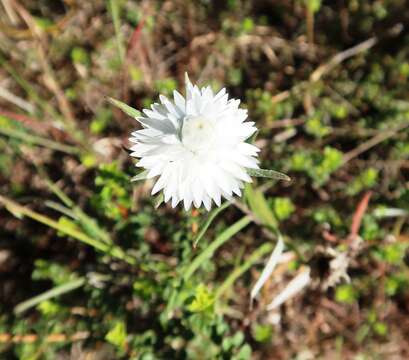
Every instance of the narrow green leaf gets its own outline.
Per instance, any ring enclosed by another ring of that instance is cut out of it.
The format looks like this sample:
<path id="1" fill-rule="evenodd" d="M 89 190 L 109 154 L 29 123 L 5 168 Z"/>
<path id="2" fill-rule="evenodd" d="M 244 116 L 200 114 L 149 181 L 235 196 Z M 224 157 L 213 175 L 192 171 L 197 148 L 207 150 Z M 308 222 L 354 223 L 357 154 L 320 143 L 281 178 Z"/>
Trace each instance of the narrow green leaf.
<path id="1" fill-rule="evenodd" d="M 205 223 L 203 225 L 194 241 L 193 246 L 195 249 L 198 243 L 205 234 L 207 230 L 213 221 L 219 213 L 220 213 L 230 205 L 230 203 L 229 202 L 225 202 L 219 207 L 214 209 L 208 216 Z"/>
<path id="2" fill-rule="evenodd" d="M 164 194 L 162 193 L 160 193 L 156 198 L 154 202 L 154 205 L 155 209 L 159 208 L 159 207 L 164 201 Z"/>
<path id="3" fill-rule="evenodd" d="M 251 176 L 259 177 L 263 177 L 272 179 L 277 180 L 291 181 L 291 178 L 287 175 L 283 173 L 272 170 L 262 169 L 253 169 L 247 168 L 247 173 Z"/>
<path id="4" fill-rule="evenodd" d="M 250 184 L 246 184 L 245 189 L 245 195 L 248 202 L 251 210 L 258 219 L 266 226 L 273 228 L 277 228 L 277 221 L 272 210 L 269 205 L 262 192 L 257 189 L 253 189 Z"/>
<path id="5" fill-rule="evenodd" d="M 147 177 L 148 171 L 146 170 L 141 172 L 135 176 L 131 178 L 131 182 L 137 182 L 135 181 L 145 180 Z"/>
<path id="6" fill-rule="evenodd" d="M 23 141 L 26 144 L 28 144 L 45 147 L 53 150 L 63 152 L 68 154 L 77 155 L 80 153 L 80 149 L 74 146 L 63 144 L 46 138 L 31 134 L 27 132 L 16 129 L 1 127 L 0 130 L 0 134 Z"/>
<path id="7" fill-rule="evenodd" d="M 246 140 L 249 142 L 247 143 L 254 144 L 259 133 L 259 130 L 255 130 L 257 131 L 251 136 L 249 140 Z"/>
<path id="8" fill-rule="evenodd" d="M 271 251 L 273 246 L 269 242 L 262 245 L 249 256 L 242 265 L 238 267 L 231 273 L 217 290 L 215 296 L 216 299 L 223 295 L 234 283 L 237 279 L 262 257 Z"/>
<path id="9" fill-rule="evenodd" d="M 120 14 L 120 10 L 121 2 L 117 0 L 109 0 L 109 6 L 114 26 L 116 38 L 116 43 L 120 58 L 122 64 L 125 58 L 125 50 L 123 42 L 123 36 L 120 29 L 121 27 Z"/>
<path id="10" fill-rule="evenodd" d="M 79 223 L 86 234 L 92 237 L 102 241 L 107 244 L 111 245 L 113 242 L 108 232 L 100 226 L 96 220 L 92 218 L 82 211 L 82 209 L 76 206 L 73 209 L 73 210 L 78 219 Z"/>
<path id="11" fill-rule="evenodd" d="M 136 263 L 135 259 L 126 254 L 120 247 L 114 245 L 110 245 L 91 237 L 79 230 L 70 226 L 63 222 L 58 222 L 46 216 L 32 210 L 15 202 L 12 200 L 0 195 L 0 204 L 4 204 L 7 210 L 17 217 L 26 216 L 32 219 L 58 231 L 77 240 L 93 247 L 103 252 L 108 255 L 121 259 L 133 265 Z"/>
<path id="12" fill-rule="evenodd" d="M 141 112 L 118 100 L 114 99 L 110 97 L 107 97 L 107 100 L 113 105 L 117 107 L 125 113 L 130 116 L 134 118 L 141 116 Z"/>
<path id="13" fill-rule="evenodd" d="M 245 227 L 251 222 L 251 216 L 246 216 L 232 225 L 219 235 L 209 246 L 205 248 L 201 254 L 196 257 L 188 267 L 184 273 L 183 278 L 185 281 L 189 279 L 198 268 L 208 259 L 213 256 L 214 252 L 226 242 Z"/>
<path id="14" fill-rule="evenodd" d="M 58 296 L 69 292 L 81 287 L 85 284 L 85 279 L 83 276 L 82 278 L 76 279 L 59 286 L 53 288 L 41 294 L 27 300 L 17 305 L 14 309 L 14 314 L 20 314 L 33 307 L 44 301 Z"/>
<path id="15" fill-rule="evenodd" d="M 50 180 L 42 167 L 37 167 L 39 172 L 45 180 L 47 185 L 51 190 L 66 206 L 59 204 L 52 201 L 46 201 L 45 205 L 79 222 L 82 228 L 89 236 L 97 238 L 108 244 L 112 244 L 112 241 L 108 232 L 99 225 L 96 220 L 86 214 L 80 207 L 76 206 L 74 202 L 55 184 Z"/>
<path id="16" fill-rule="evenodd" d="M 68 217 L 74 220 L 78 220 L 78 218 L 76 214 L 70 209 L 61 204 L 50 200 L 46 200 L 44 203 L 44 205 Z"/>

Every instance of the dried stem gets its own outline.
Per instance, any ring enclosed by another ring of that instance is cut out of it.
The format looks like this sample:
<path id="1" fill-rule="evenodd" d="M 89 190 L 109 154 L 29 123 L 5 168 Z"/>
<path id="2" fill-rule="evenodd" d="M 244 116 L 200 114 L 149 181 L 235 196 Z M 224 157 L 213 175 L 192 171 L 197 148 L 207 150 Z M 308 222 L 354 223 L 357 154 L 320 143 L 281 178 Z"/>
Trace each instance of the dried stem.
<path id="1" fill-rule="evenodd" d="M 369 140 L 361 144 L 354 149 L 344 155 L 343 162 L 345 164 L 354 158 L 367 151 L 373 147 L 393 136 L 398 132 L 403 130 L 409 127 L 409 122 L 405 122 L 394 128 L 380 133 Z"/>

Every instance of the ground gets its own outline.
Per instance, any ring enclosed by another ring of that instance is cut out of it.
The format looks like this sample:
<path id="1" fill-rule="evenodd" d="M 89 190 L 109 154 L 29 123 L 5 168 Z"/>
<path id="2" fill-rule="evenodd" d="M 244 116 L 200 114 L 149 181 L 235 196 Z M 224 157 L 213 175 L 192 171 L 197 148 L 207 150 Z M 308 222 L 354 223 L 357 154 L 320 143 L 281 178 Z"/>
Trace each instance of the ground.
<path id="1" fill-rule="evenodd" d="M 1 0 L 0 9 L 0 355 L 8 359 L 409 359 L 409 225 L 409 87 L 409 6 L 405 0 L 346 1 L 295 0 L 164 1 L 132 0 L 53 1 Z M 183 93 L 185 71 L 195 84 L 212 86 L 215 91 L 225 86 L 231 97 L 239 98 L 260 131 L 251 139 L 260 149 L 261 167 L 290 175 L 291 182 L 256 177 L 242 197 L 216 211 L 174 209 L 149 195 L 154 181 L 130 181 L 139 171 L 129 153 L 129 134 L 140 127 L 136 121 L 107 100 L 115 98 L 139 110 L 158 100 L 159 94 L 170 96 L 175 88 Z M 281 233 L 286 247 L 280 261 L 251 306 L 250 294 Z M 294 278 L 310 273 L 309 281 L 278 307 L 268 306 Z"/>

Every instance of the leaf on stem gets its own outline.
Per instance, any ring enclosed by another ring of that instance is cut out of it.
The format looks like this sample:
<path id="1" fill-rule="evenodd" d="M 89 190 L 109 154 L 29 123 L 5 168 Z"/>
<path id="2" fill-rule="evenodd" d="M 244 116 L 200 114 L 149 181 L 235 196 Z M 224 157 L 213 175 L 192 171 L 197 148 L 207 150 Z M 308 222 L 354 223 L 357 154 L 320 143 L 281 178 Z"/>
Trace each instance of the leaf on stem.
<path id="1" fill-rule="evenodd" d="M 205 222 L 194 241 L 193 246 L 195 248 L 196 248 L 198 243 L 205 234 L 207 230 L 213 221 L 219 213 L 220 213 L 230 205 L 230 203 L 229 202 L 225 202 L 219 207 L 214 209 L 208 216 Z"/>
<path id="2" fill-rule="evenodd" d="M 141 113 L 137 110 L 126 104 L 120 101 L 110 97 L 107 97 L 107 100 L 113 105 L 117 107 L 125 113 L 130 116 L 134 118 L 141 116 Z"/>
<path id="3" fill-rule="evenodd" d="M 131 182 L 134 182 L 147 179 L 147 177 L 148 171 L 146 170 L 144 171 L 143 171 L 131 178 Z"/>
<path id="4" fill-rule="evenodd" d="M 259 177 L 269 178 L 271 179 L 278 180 L 291 181 L 291 178 L 287 175 L 283 173 L 277 171 L 264 169 L 253 169 L 247 168 L 247 172 L 250 176 Z"/>

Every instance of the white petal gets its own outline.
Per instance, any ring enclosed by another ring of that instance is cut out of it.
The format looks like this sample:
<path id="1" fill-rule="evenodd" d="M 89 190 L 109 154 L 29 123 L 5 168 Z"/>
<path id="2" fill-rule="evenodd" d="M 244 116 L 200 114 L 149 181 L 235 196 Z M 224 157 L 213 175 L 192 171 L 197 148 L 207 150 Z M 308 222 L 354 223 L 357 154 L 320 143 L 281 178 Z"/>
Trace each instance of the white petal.
<path id="1" fill-rule="evenodd" d="M 153 149 L 155 149 L 158 147 L 155 145 L 149 145 L 140 143 L 136 143 L 138 144 L 132 146 L 130 149 L 132 151 L 131 156 L 140 157 L 144 156 L 147 152 Z"/>
<path id="2" fill-rule="evenodd" d="M 148 172 L 147 177 L 148 179 L 152 178 L 161 174 L 165 165 L 164 163 L 159 163 L 155 166 Z"/>
<path id="3" fill-rule="evenodd" d="M 212 90 L 210 86 L 206 86 L 208 87 L 204 87 L 201 92 L 204 100 L 209 101 L 213 100 L 214 95 Z"/>
<path id="4" fill-rule="evenodd" d="M 222 167 L 231 174 L 235 177 L 246 182 L 252 182 L 251 178 L 241 166 L 239 166 L 233 162 L 226 161 L 221 164 Z"/>
<path id="5" fill-rule="evenodd" d="M 177 177 L 178 179 L 177 168 L 173 165 L 170 170 L 170 174 L 165 188 L 164 187 L 165 202 L 166 202 L 173 196 L 177 195 L 178 188 L 178 184 Z"/>
<path id="6" fill-rule="evenodd" d="M 215 102 L 219 100 L 223 97 L 224 97 L 226 93 L 226 89 L 224 88 L 222 88 L 214 97 L 214 99 L 213 99 Z"/>
<path id="7" fill-rule="evenodd" d="M 179 197 L 175 194 L 176 195 L 173 195 L 171 204 L 172 208 L 175 208 L 180 201 Z"/>
<path id="8" fill-rule="evenodd" d="M 164 176 L 164 174 L 162 174 L 157 181 L 154 186 L 152 190 L 151 195 L 153 195 L 157 193 L 158 192 L 163 189 L 166 184 L 167 176 Z"/>
<path id="9" fill-rule="evenodd" d="M 211 209 L 211 200 L 209 196 L 205 195 L 203 198 L 203 203 L 207 211 L 210 211 Z"/>
<path id="10" fill-rule="evenodd" d="M 173 133 L 177 132 L 172 122 L 166 119 L 160 120 L 162 119 L 149 118 L 143 117 L 139 117 L 135 119 L 140 122 L 142 125 L 146 127 L 155 129 L 165 134 Z"/>
<path id="11" fill-rule="evenodd" d="M 217 206 L 220 206 L 221 204 L 221 193 L 219 190 L 212 198 Z"/>
<path id="12" fill-rule="evenodd" d="M 189 77 L 187 73 L 188 72 L 185 72 L 185 76 L 186 94 L 186 100 L 188 100 L 192 98 L 192 96 L 194 88 L 191 82 L 190 81 Z"/>
<path id="13" fill-rule="evenodd" d="M 199 180 L 196 180 L 193 184 L 192 192 L 193 194 L 193 201 L 196 208 L 199 208 L 202 202 L 204 191 L 203 187 Z"/>
<path id="14" fill-rule="evenodd" d="M 166 110 L 162 105 L 156 103 L 150 106 L 152 110 L 147 109 L 143 109 L 143 112 L 148 118 L 161 120 L 166 119 L 167 115 L 167 111 Z"/>
<path id="15" fill-rule="evenodd" d="M 258 148 L 254 145 L 248 143 L 242 142 L 237 145 L 238 151 L 240 151 L 242 154 L 250 156 L 257 156 L 257 155 L 260 150 L 259 148 Z"/>
<path id="16" fill-rule="evenodd" d="M 187 212 L 190 208 L 193 200 L 192 196 L 190 192 L 186 192 L 188 193 L 185 193 L 184 202 L 184 207 Z"/>
<path id="17" fill-rule="evenodd" d="M 184 115 L 185 115 L 185 111 L 186 103 L 184 98 L 178 91 L 174 90 L 173 94 L 174 98 L 174 101 L 176 106 L 180 112 L 181 113 Z"/>
<path id="18" fill-rule="evenodd" d="M 219 167 L 219 171 L 218 171 L 214 174 L 216 181 L 217 186 L 219 187 L 221 191 L 229 195 L 233 194 L 232 193 L 232 190 L 229 183 L 229 179 L 231 176 L 226 172 L 220 168 Z"/>
<path id="19" fill-rule="evenodd" d="M 217 193 L 217 187 L 215 183 L 211 174 L 209 173 L 208 175 L 203 177 L 203 184 L 206 192 L 212 199 Z"/>
<path id="20" fill-rule="evenodd" d="M 149 169 L 153 168 L 157 163 L 161 161 L 157 156 L 153 156 L 149 157 L 142 157 L 136 165 L 136 166 L 141 167 L 145 167 L 143 168 Z"/>
<path id="21" fill-rule="evenodd" d="M 184 116 L 184 112 L 183 112 L 177 107 L 168 99 L 165 96 L 161 95 L 160 94 L 160 99 L 162 103 L 170 114 L 174 115 L 175 118 L 178 119 Z"/>
<path id="22" fill-rule="evenodd" d="M 139 137 L 140 136 L 144 138 L 155 137 L 159 135 L 162 135 L 162 132 L 159 131 L 151 128 L 145 128 L 147 129 L 143 129 L 132 132 L 131 135 L 132 136 L 138 139 Z"/>
<path id="23" fill-rule="evenodd" d="M 247 156 L 242 155 L 239 153 L 235 153 L 232 160 L 239 165 L 246 168 L 251 168 L 255 169 L 259 167 L 258 164 L 258 160 L 254 158 Z"/>
<path id="24" fill-rule="evenodd" d="M 222 196 L 228 201 L 232 201 L 233 199 L 232 195 L 223 191 L 222 192 Z"/>

